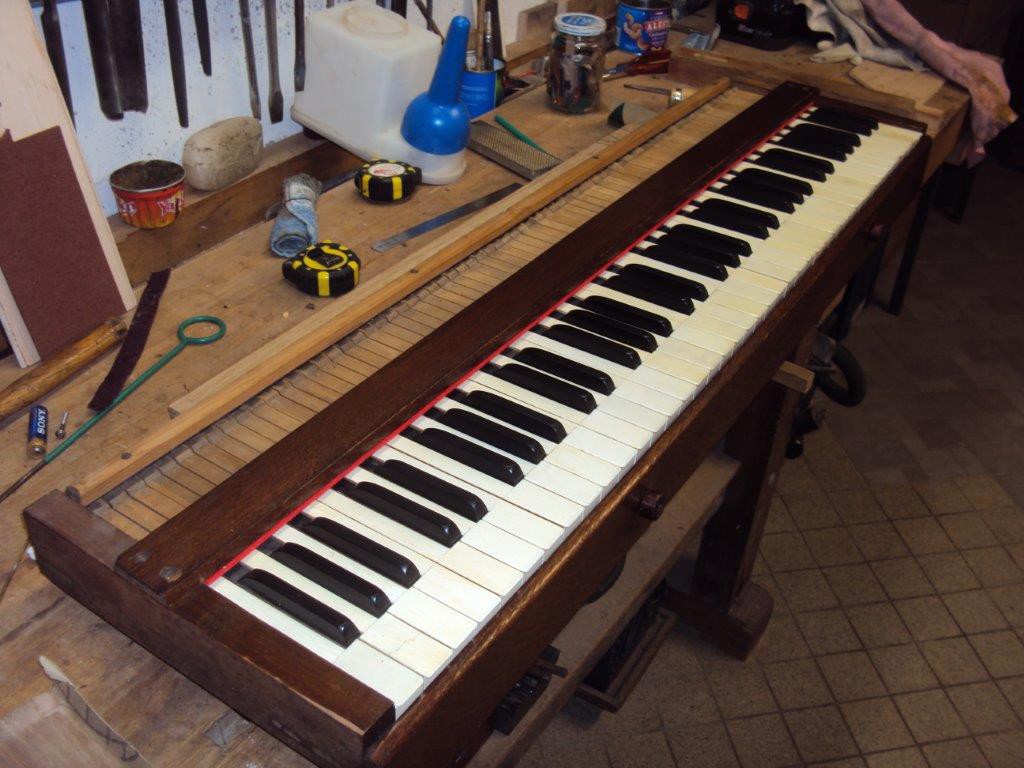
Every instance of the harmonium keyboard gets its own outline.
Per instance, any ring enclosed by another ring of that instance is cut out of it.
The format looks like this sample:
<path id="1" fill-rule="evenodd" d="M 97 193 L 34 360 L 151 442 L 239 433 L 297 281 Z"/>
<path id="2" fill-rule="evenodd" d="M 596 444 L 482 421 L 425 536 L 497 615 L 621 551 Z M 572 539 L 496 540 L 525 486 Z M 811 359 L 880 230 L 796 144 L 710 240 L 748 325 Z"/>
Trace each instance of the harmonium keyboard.
<path id="1" fill-rule="evenodd" d="M 56 584 L 126 634 L 318 765 L 434 766 L 465 763 L 495 707 L 658 514 L 652 496 L 670 497 L 710 451 L 839 292 L 872 246 L 870 236 L 906 206 L 920 186 L 928 140 L 918 125 L 820 97 L 814 89 L 788 82 L 765 96 L 747 95 L 744 109 L 606 205 L 523 265 L 495 277 L 496 284 L 264 452 L 203 493 L 193 493 L 179 513 L 114 527 L 103 518 L 128 504 L 113 497 L 87 509 L 56 491 L 30 507 L 25 516 L 40 567 Z M 226 456 L 238 434 L 227 427 L 205 439 Z M 174 476 L 167 467 L 143 481 L 150 490 Z M 200 454 L 199 447 L 175 458 L 176 471 Z M 394 322 L 392 336 L 407 336 L 414 324 Z"/>

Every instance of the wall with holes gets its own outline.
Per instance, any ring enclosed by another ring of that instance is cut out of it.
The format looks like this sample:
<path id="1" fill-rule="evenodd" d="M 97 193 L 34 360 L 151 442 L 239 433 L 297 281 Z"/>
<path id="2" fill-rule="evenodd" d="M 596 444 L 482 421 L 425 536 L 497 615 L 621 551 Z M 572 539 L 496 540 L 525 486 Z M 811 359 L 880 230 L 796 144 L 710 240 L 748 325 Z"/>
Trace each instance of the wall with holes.
<path id="1" fill-rule="evenodd" d="M 126 112 L 122 120 L 110 121 L 100 110 L 81 4 L 75 0 L 58 5 L 77 130 L 100 198 L 108 215 L 117 211 L 107 180 L 111 171 L 134 160 L 160 158 L 179 162 L 185 139 L 195 131 L 225 118 L 250 114 L 248 82 L 240 28 L 238 0 L 207 0 L 211 41 L 212 76 L 206 77 L 201 68 L 191 1 L 179 0 L 188 96 L 189 128 L 183 129 L 179 124 L 172 84 L 162 0 L 140 0 L 148 86 L 149 104 L 146 113 Z M 287 114 L 294 96 L 294 0 L 277 0 L 279 75 L 285 106 L 285 119 L 273 125 L 268 114 L 268 72 L 264 0 L 249 0 L 263 116 L 264 143 L 275 142 L 302 130 Z M 443 31 L 456 13 L 473 17 L 474 0 L 434 0 L 434 18 Z M 538 4 L 538 0 L 503 0 L 500 4 L 505 44 L 515 41 L 517 15 L 523 9 Z M 412 0 L 408 1 L 408 17 L 413 24 L 426 25 Z M 306 15 L 322 9 L 326 0 L 305 0 Z"/>

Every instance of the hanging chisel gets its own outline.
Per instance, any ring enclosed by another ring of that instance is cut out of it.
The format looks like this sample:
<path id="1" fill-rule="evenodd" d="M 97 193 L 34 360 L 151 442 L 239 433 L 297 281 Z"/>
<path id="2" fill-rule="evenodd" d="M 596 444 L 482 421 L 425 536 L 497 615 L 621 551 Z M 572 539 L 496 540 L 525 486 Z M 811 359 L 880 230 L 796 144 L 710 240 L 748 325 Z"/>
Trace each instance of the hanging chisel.
<path id="1" fill-rule="evenodd" d="M 115 50 L 116 67 L 122 110 L 129 111 L 147 112 L 148 104 L 148 95 L 140 7 L 139 0 L 109 0 L 109 7 Z"/>
<path id="2" fill-rule="evenodd" d="M 267 41 L 267 55 L 269 71 L 269 94 L 268 109 L 272 123 L 279 123 L 283 118 L 283 97 L 280 85 L 279 74 L 276 17 L 276 0 L 264 0 Z"/>
<path id="3" fill-rule="evenodd" d="M 261 118 L 261 104 L 257 77 L 249 0 L 239 0 L 240 19 L 248 79 L 250 106 L 253 117 L 260 121 Z"/>
<path id="4" fill-rule="evenodd" d="M 212 76 L 211 49 L 209 24 L 206 0 L 193 0 L 192 4 L 201 64 L 204 74 L 208 76 Z"/>
<path id="5" fill-rule="evenodd" d="M 112 28 L 107 0 L 83 0 L 83 10 L 101 111 L 111 120 L 123 119 L 123 114 L 114 53 Z"/>
<path id="6" fill-rule="evenodd" d="M 180 125 L 187 128 L 189 122 L 188 115 L 186 77 L 179 11 L 178 6 L 178 0 L 163 0 L 174 93 Z"/>
<path id="7" fill-rule="evenodd" d="M 305 62 L 304 10 L 304 0 L 294 0 L 294 7 L 295 17 L 294 21 L 295 37 L 294 90 L 298 92 L 304 90 L 305 71 L 306 67 Z"/>
<path id="8" fill-rule="evenodd" d="M 50 59 L 71 119 L 74 121 L 74 112 L 71 95 L 57 5 L 57 0 L 44 0 L 41 22 L 47 51 Z"/>

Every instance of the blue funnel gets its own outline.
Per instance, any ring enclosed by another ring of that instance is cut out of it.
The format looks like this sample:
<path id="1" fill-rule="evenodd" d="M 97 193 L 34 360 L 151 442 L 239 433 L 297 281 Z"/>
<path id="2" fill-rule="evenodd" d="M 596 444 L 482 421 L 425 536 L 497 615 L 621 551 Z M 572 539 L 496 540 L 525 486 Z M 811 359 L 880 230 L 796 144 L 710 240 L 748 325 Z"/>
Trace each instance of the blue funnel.
<path id="1" fill-rule="evenodd" d="M 468 18 L 460 15 L 452 19 L 429 90 L 416 97 L 407 107 L 401 126 L 401 135 L 413 147 L 427 153 L 439 155 L 452 154 L 464 149 L 468 142 L 470 127 L 470 117 L 467 107 L 459 100 L 459 93 L 466 54 L 470 22 Z"/>

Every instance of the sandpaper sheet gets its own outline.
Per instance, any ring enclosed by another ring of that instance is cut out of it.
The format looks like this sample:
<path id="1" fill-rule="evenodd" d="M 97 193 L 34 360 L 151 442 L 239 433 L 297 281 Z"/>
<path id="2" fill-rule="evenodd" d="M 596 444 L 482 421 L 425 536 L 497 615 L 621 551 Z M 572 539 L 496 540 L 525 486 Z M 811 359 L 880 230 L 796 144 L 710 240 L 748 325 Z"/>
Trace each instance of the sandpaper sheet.
<path id="1" fill-rule="evenodd" d="M 14 142 L 6 132 L 0 140 L 0 268 L 41 358 L 45 358 L 92 331 L 110 317 L 122 315 L 125 309 L 83 198 L 58 126 Z"/>

